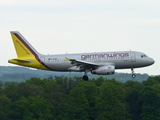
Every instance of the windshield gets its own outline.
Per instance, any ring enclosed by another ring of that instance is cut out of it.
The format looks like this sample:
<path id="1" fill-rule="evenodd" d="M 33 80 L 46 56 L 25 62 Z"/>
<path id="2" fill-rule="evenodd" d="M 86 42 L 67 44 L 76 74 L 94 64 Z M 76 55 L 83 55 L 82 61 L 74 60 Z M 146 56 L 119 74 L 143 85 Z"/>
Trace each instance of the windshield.
<path id="1" fill-rule="evenodd" d="M 141 55 L 141 58 L 149 57 L 147 55 Z"/>

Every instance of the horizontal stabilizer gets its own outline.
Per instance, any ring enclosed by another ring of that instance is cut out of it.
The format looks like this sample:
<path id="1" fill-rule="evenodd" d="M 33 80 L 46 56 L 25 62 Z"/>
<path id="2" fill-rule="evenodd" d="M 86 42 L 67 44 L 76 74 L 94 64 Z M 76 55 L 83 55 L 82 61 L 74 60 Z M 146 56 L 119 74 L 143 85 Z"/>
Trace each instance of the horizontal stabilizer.
<path id="1" fill-rule="evenodd" d="M 14 60 L 24 62 L 31 62 L 29 60 L 17 59 L 12 59 Z"/>
<path id="2" fill-rule="evenodd" d="M 16 58 L 17 59 L 13 59 L 9 60 L 9 64 L 11 61 L 14 61 L 26 63 L 31 63 L 31 61 L 29 60 L 27 60 Z"/>

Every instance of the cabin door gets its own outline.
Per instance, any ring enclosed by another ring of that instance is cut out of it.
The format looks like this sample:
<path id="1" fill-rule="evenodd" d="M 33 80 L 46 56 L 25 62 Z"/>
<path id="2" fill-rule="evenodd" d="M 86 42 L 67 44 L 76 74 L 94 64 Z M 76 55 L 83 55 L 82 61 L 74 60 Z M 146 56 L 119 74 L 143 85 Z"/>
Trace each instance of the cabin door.
<path id="1" fill-rule="evenodd" d="M 135 62 L 136 61 L 136 57 L 134 52 L 129 53 L 131 54 L 131 62 Z"/>

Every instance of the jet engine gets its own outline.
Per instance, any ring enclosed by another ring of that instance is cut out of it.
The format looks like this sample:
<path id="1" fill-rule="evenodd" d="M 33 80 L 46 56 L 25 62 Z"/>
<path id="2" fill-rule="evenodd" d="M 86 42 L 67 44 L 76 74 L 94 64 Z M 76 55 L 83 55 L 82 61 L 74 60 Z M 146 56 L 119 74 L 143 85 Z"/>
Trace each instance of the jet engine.
<path id="1" fill-rule="evenodd" d="M 114 74 L 115 70 L 115 66 L 111 65 L 107 65 L 109 66 L 101 66 L 97 68 L 96 69 L 91 71 L 92 74 L 103 75 L 109 75 Z"/>

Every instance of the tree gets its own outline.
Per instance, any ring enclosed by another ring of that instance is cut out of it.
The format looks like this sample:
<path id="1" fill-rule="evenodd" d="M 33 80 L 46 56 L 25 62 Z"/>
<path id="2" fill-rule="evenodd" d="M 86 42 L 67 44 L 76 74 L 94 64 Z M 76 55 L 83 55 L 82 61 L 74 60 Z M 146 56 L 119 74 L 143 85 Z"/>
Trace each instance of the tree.
<path id="1" fill-rule="evenodd" d="M 78 83 L 76 87 L 78 87 L 84 90 L 85 95 L 89 105 L 88 110 L 89 120 L 94 120 L 95 118 L 96 111 L 95 110 L 96 97 L 98 94 L 98 87 L 91 81 L 89 81 L 85 82 L 87 81 L 83 81 L 79 83 L 79 85 Z"/>
<path id="2" fill-rule="evenodd" d="M 142 82 L 142 84 L 144 84 L 146 86 L 151 86 L 155 84 L 160 84 L 160 76 L 156 76 L 154 77 L 150 77 L 145 81 Z"/>
<path id="3" fill-rule="evenodd" d="M 9 107 L 9 111 L 7 117 L 7 119 L 18 120 L 53 120 L 54 118 L 54 117 L 50 112 L 50 107 L 47 103 L 47 101 L 43 98 L 39 96 L 33 97 L 32 97 L 28 96 L 30 97 L 25 98 L 27 97 L 22 97 L 18 100 L 12 103 Z"/>
<path id="4" fill-rule="evenodd" d="M 57 77 L 56 75 L 55 80 L 58 86 L 59 85 L 61 88 L 63 93 L 67 95 L 69 94 L 71 89 L 76 86 L 77 82 L 78 81 L 74 79 L 79 79 L 75 77 L 76 78 L 59 77 Z"/>
<path id="5" fill-rule="evenodd" d="M 4 120 L 6 117 L 6 115 L 8 111 L 8 107 L 11 102 L 9 98 L 4 95 L 1 95 L 0 98 L 0 120 Z"/>
<path id="6" fill-rule="evenodd" d="M 142 120 L 160 120 L 160 108 L 159 110 L 160 106 L 160 90 L 154 88 L 150 86 L 148 86 L 141 92 L 140 96 L 141 94 L 141 100 L 143 101 L 142 112 L 141 117 L 142 115 Z"/>
<path id="7" fill-rule="evenodd" d="M 39 86 L 32 84 L 24 82 L 22 82 L 18 84 L 10 83 L 7 84 L 4 91 L 7 97 L 8 97 L 13 101 L 17 100 L 21 97 L 23 96 L 26 97 L 31 96 L 35 96 L 40 95 L 43 91 L 42 87 L 40 86 Z"/>
<path id="8" fill-rule="evenodd" d="M 106 79 L 102 77 L 100 77 L 96 79 L 92 79 L 92 82 L 94 82 L 96 86 L 101 86 L 102 84 Z"/>
<path id="9" fill-rule="evenodd" d="M 17 84 L 13 82 L 9 83 L 7 83 L 5 84 L 4 93 L 8 98 L 10 98 L 11 101 L 15 101 L 15 100 L 19 99 L 19 95 L 17 91 Z"/>
<path id="10" fill-rule="evenodd" d="M 39 86 L 39 87 L 44 85 L 45 83 L 45 81 L 43 80 L 40 79 L 42 78 L 38 78 L 35 77 L 31 78 L 25 82 L 28 83 L 33 84 Z"/>
<path id="11" fill-rule="evenodd" d="M 50 81 L 46 81 L 43 87 L 44 91 L 43 96 L 48 102 L 48 103 L 51 107 L 50 108 L 51 112 L 55 117 L 56 115 L 56 119 L 60 119 L 63 107 L 63 103 L 65 99 L 65 94 L 61 91 L 63 91 L 61 88 L 61 86 L 57 84 L 55 80 L 48 80 Z"/>
<path id="12" fill-rule="evenodd" d="M 144 89 L 144 85 L 136 81 L 128 81 L 125 83 L 124 84 L 126 92 L 125 99 L 127 107 L 127 112 L 128 110 L 129 115 L 128 117 L 132 120 L 140 120 L 141 118 L 142 102 L 142 100 L 140 98 L 140 92 Z"/>
<path id="13" fill-rule="evenodd" d="M 17 86 L 17 91 L 16 91 L 19 95 L 19 97 L 25 96 L 24 97 L 32 96 L 36 96 L 42 94 L 43 90 L 43 88 L 39 85 L 40 86 L 37 85 L 25 82 L 25 84 L 23 81 L 21 84 L 20 82 Z"/>
<path id="14" fill-rule="evenodd" d="M 89 104 L 85 94 L 85 91 L 80 87 L 76 87 L 74 88 L 73 88 L 68 96 L 68 97 L 65 104 L 64 118 L 67 120 L 89 120 L 88 117 L 89 117 L 88 112 Z"/>
<path id="15" fill-rule="evenodd" d="M 97 97 L 96 103 L 97 115 L 96 120 L 125 120 L 126 118 L 126 114 L 127 114 L 124 102 L 124 98 L 125 92 L 123 88 L 122 87 L 111 82 L 107 82 L 109 83 L 103 83 L 101 87 L 100 85 L 99 95 Z"/>

